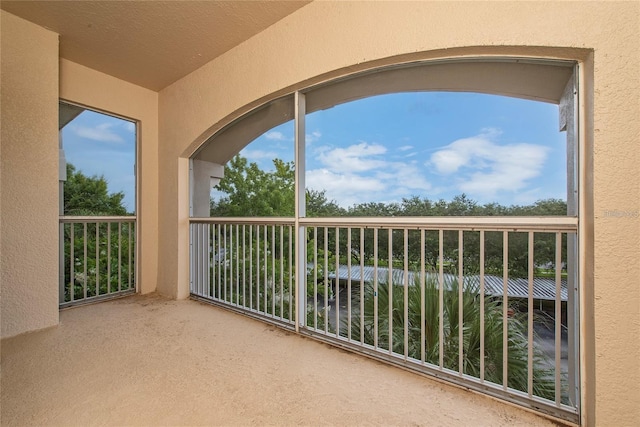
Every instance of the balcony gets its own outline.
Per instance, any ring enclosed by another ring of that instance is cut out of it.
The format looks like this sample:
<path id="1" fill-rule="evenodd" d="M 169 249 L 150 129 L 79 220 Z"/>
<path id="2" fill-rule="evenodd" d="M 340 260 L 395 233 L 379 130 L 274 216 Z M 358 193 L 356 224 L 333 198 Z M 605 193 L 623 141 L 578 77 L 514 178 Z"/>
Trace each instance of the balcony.
<path id="1" fill-rule="evenodd" d="M 231 312 L 191 300 L 175 301 L 153 295 L 133 296 L 61 311 L 59 327 L 3 340 L 1 397 L 3 425 L 399 425 L 531 425 L 550 426 L 556 423 L 526 410 L 450 385 L 396 368 Z"/>
<path id="2" fill-rule="evenodd" d="M 400 218 L 351 218 L 300 218 L 298 231 L 292 218 L 200 218 L 191 220 L 191 297 L 219 305 L 299 333 L 403 367 L 571 421 L 577 420 L 577 358 L 575 354 L 574 275 L 575 217 Z"/>

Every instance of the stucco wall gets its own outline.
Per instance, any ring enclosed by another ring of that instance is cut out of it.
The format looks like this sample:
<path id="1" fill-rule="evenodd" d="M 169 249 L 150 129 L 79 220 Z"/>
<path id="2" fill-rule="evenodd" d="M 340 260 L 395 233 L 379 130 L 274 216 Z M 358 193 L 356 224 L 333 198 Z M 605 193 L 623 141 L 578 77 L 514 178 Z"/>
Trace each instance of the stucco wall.
<path id="1" fill-rule="evenodd" d="M 229 115 L 235 114 L 262 99 L 323 78 L 398 60 L 491 54 L 508 54 L 585 59 L 587 90 L 583 108 L 584 163 L 590 172 L 582 187 L 594 193 L 583 206 L 589 215 L 581 217 L 586 236 L 594 237 L 593 257 L 583 258 L 586 274 L 593 277 L 593 289 L 589 290 L 583 315 L 584 347 L 584 379 L 583 422 L 593 425 L 634 425 L 640 420 L 640 371 L 637 364 L 640 359 L 640 291 L 638 281 L 640 274 L 640 219 L 632 215 L 640 210 L 639 161 L 638 139 L 640 51 L 638 3 L 576 2 L 314 2 L 160 92 L 159 184 L 162 189 L 159 199 L 159 260 L 158 291 L 176 297 L 188 296 L 188 213 L 185 159 Z M 583 57 L 573 48 L 593 50 L 593 57 Z M 631 216 L 612 216 L 604 211 L 626 212 Z"/>
<path id="2" fill-rule="evenodd" d="M 0 256 L 1 282 L 1 337 L 8 337 L 27 331 L 58 325 L 58 131 L 58 38 L 56 34 L 2 11 L 1 16 L 1 140 L 0 144 L 1 166 L 0 189 L 1 193 Z"/>
<path id="3" fill-rule="evenodd" d="M 95 109 L 137 120 L 139 124 L 137 167 L 140 182 L 137 195 L 139 200 L 138 223 L 140 239 L 138 265 L 140 269 L 138 280 L 139 289 L 143 293 L 154 292 L 156 287 L 158 254 L 158 93 L 118 79 L 67 60 L 60 59 L 60 98 Z"/>

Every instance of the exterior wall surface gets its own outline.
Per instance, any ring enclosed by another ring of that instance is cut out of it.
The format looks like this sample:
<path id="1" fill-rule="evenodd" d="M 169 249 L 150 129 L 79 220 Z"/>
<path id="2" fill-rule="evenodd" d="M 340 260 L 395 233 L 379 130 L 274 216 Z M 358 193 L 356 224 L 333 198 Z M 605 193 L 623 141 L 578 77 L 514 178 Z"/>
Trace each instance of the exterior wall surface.
<path id="1" fill-rule="evenodd" d="M 112 113 L 138 121 L 138 144 L 137 169 L 139 184 L 137 195 L 138 200 L 137 225 L 139 229 L 139 253 L 138 262 L 139 270 L 138 285 L 141 293 L 155 292 L 157 275 L 158 245 L 158 208 L 158 93 L 132 84 L 64 59 L 60 59 L 60 98 L 65 100 L 108 113 Z"/>
<path id="2" fill-rule="evenodd" d="M 188 190 L 185 161 L 211 133 L 256 104 L 313 82 L 388 63 L 421 59 L 491 55 L 513 55 L 581 60 L 584 89 L 581 109 L 582 163 L 587 172 L 584 177 L 581 224 L 586 249 L 581 260 L 584 276 L 582 323 L 582 423 L 589 425 L 636 425 L 640 420 L 640 370 L 637 365 L 640 358 L 640 261 L 640 180 L 636 169 L 640 161 L 639 136 L 640 51 L 639 26 L 640 3 L 584 2 L 314 2 L 160 92 L 159 186 L 159 250 L 158 291 L 179 298 L 188 296 Z"/>
<path id="3" fill-rule="evenodd" d="M 1 337 L 7 337 L 30 331 L 58 325 L 58 113 L 58 35 L 3 11 L 1 15 L 1 132 L 0 153 L 1 159 L 0 196 L 1 220 L 0 226 L 1 312 Z"/>

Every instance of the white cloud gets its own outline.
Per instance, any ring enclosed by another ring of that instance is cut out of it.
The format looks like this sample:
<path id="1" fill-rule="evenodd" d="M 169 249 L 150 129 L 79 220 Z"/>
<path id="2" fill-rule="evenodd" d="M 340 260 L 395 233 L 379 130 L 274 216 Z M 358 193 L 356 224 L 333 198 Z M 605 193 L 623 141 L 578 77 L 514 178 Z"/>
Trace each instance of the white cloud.
<path id="1" fill-rule="evenodd" d="M 294 137 L 285 135 L 283 132 L 277 131 L 271 131 L 264 134 L 264 138 L 271 141 L 288 142 L 294 141 Z M 312 132 L 305 135 L 306 143 L 311 144 L 318 141 L 321 137 L 322 133 L 316 130 Z"/>
<path id="2" fill-rule="evenodd" d="M 272 131 L 265 134 L 265 138 L 269 140 L 278 141 L 289 141 L 293 138 L 289 138 L 285 136 L 282 132 L 276 131 Z"/>
<path id="3" fill-rule="evenodd" d="M 476 136 L 457 140 L 432 154 L 429 164 L 434 167 L 437 172 L 444 175 L 453 175 L 454 185 L 458 191 L 487 197 L 491 197 L 502 191 L 512 192 L 521 191 L 527 186 L 528 181 L 540 175 L 549 151 L 548 147 L 533 144 L 521 143 L 500 145 L 492 140 L 499 135 L 499 131 L 492 129 L 483 129 L 483 133 Z"/>
<path id="4" fill-rule="evenodd" d="M 359 144 L 350 146 L 345 148 L 337 148 L 331 149 L 327 147 L 323 147 L 320 151 L 319 159 L 321 163 L 331 170 L 346 172 L 363 172 L 384 167 L 386 163 L 381 156 L 387 152 L 386 148 L 379 144 L 371 144 L 364 142 L 360 142 Z"/>
<path id="5" fill-rule="evenodd" d="M 343 148 L 319 147 L 316 151 L 316 160 L 320 161 L 321 167 L 308 171 L 306 176 L 308 189 L 325 190 L 328 198 L 335 201 L 343 207 L 348 207 L 356 203 L 388 201 L 392 198 L 397 201 L 404 197 L 422 193 L 431 188 L 431 184 L 426 179 L 423 168 L 416 162 L 392 161 L 387 160 L 387 149 L 383 145 L 362 142 Z"/>
<path id="6" fill-rule="evenodd" d="M 123 124 L 126 130 L 131 133 L 135 133 L 136 129 L 136 124 L 133 122 L 127 121 L 123 121 Z"/>
<path id="7" fill-rule="evenodd" d="M 110 129 L 114 127 L 114 123 L 103 123 L 93 127 L 79 126 L 81 125 L 72 126 L 70 130 L 78 136 L 84 138 L 96 141 L 105 142 L 121 143 L 125 141 L 118 134 Z"/>
<path id="8" fill-rule="evenodd" d="M 413 149 L 414 147 L 410 145 L 404 145 L 406 146 L 402 146 L 398 148 L 398 150 L 403 151 L 407 151 Z"/>
<path id="9" fill-rule="evenodd" d="M 329 170 L 325 168 L 306 171 L 306 187 L 319 190 L 325 190 L 328 200 L 334 200 L 341 206 L 346 207 L 369 200 L 372 193 L 377 194 L 384 192 L 386 187 L 384 182 L 374 177 L 369 177 L 351 173 L 342 173 Z"/>
<path id="10" fill-rule="evenodd" d="M 317 131 L 314 131 L 309 134 L 306 134 L 305 137 L 306 143 L 311 144 L 318 141 L 321 137 L 322 136 L 321 132 Z"/>

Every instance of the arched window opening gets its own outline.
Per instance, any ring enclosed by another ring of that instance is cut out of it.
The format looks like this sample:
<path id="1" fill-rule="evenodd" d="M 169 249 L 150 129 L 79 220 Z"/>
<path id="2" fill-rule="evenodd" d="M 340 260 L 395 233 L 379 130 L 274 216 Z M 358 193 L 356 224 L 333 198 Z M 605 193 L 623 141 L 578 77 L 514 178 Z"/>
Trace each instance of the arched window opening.
<path id="1" fill-rule="evenodd" d="M 578 160 L 575 64 L 561 61 L 482 58 L 400 65 L 349 76 L 307 88 L 271 102 L 238 119 L 209 138 L 192 159 L 191 295 L 407 367 L 570 420 L 577 420 L 579 405 L 577 336 L 578 332 Z"/>

